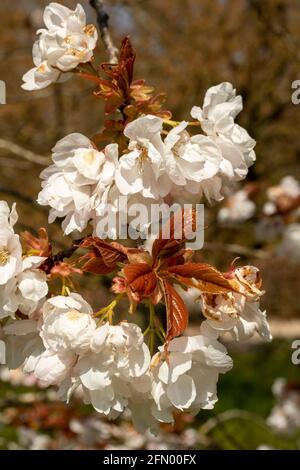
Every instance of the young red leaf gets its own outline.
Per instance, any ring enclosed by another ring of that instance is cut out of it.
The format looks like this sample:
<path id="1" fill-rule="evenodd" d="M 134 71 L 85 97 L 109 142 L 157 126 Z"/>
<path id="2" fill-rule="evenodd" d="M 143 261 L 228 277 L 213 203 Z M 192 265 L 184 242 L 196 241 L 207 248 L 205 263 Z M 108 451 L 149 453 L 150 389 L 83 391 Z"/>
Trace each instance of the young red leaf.
<path id="1" fill-rule="evenodd" d="M 21 238 L 25 245 L 27 249 L 36 252 L 36 255 L 44 257 L 50 257 L 52 254 L 52 247 L 49 241 L 47 232 L 45 228 L 40 228 L 38 232 L 38 237 L 36 237 L 29 232 L 25 231 L 21 233 Z"/>
<path id="2" fill-rule="evenodd" d="M 124 272 L 127 283 L 129 285 L 136 280 L 136 279 L 145 274 L 152 272 L 152 268 L 146 263 L 130 263 L 124 267 Z"/>
<path id="3" fill-rule="evenodd" d="M 224 293 L 235 290 L 231 282 L 219 271 L 208 264 L 204 263 L 187 263 L 182 265 L 173 266 L 168 269 L 168 274 L 177 279 L 181 283 L 187 286 L 193 286 L 206 293 L 216 293 L 214 294 Z"/>
<path id="4" fill-rule="evenodd" d="M 184 248 L 187 238 L 195 231 L 196 221 L 196 213 L 194 209 L 189 210 L 183 210 L 172 215 L 168 222 L 161 228 L 158 238 L 154 241 L 152 249 L 152 256 L 154 260 L 159 257 L 169 257 L 173 255 Z"/>
<path id="5" fill-rule="evenodd" d="M 132 263 L 124 266 L 124 272 L 127 286 L 130 288 L 133 293 L 138 294 L 139 298 L 142 299 L 151 295 L 154 291 L 157 285 L 157 278 L 151 267 L 145 263 Z"/>
<path id="6" fill-rule="evenodd" d="M 126 250 L 123 246 L 119 244 L 114 242 L 110 243 L 104 241 L 99 238 L 95 237 L 89 237 L 82 242 L 80 246 L 82 248 L 90 248 L 90 253 L 82 257 L 81 260 L 89 259 L 82 268 L 84 271 L 93 272 L 99 274 L 106 274 L 115 270 L 118 262 L 122 262 L 127 261 Z"/>
<path id="7" fill-rule="evenodd" d="M 183 333 L 186 328 L 188 324 L 188 312 L 185 305 L 184 301 L 172 285 L 165 279 L 162 282 L 165 301 L 166 305 L 167 315 L 167 335 L 166 339 L 167 343 L 175 337 Z"/>
<path id="8" fill-rule="evenodd" d="M 104 262 L 102 258 L 96 256 L 92 253 L 88 253 L 88 254 L 81 257 L 79 261 L 83 262 L 84 261 L 85 261 L 81 268 L 83 270 L 82 271 L 100 275 L 104 275 L 112 273 L 115 269 L 115 266 L 107 266 Z"/>

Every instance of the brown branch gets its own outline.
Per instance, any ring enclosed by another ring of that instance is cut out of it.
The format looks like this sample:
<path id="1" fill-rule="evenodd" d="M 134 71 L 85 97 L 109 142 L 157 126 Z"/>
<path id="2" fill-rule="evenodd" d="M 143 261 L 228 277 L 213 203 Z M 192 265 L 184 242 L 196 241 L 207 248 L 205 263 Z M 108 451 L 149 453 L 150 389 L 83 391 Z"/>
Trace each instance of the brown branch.
<path id="1" fill-rule="evenodd" d="M 236 244 L 225 244 L 217 242 L 206 242 L 203 247 L 204 250 L 213 251 L 221 251 L 243 256 L 252 257 L 259 259 L 267 259 L 271 256 L 267 251 L 255 249 L 250 248 Z"/>
<path id="2" fill-rule="evenodd" d="M 82 239 L 74 240 L 72 243 L 71 247 L 60 251 L 55 255 L 48 257 L 42 265 L 40 269 L 44 269 L 42 270 L 47 274 L 49 274 L 54 266 L 60 262 L 61 262 L 66 258 L 70 258 L 79 247 L 84 238 L 80 238 Z"/>
<path id="3" fill-rule="evenodd" d="M 0 186 L 0 194 L 2 193 L 12 197 L 19 200 L 24 203 L 33 206 L 43 212 L 47 212 L 45 208 L 39 205 L 38 205 L 36 201 L 30 197 L 26 196 L 22 194 L 18 191 L 12 188 L 8 188 Z"/>
<path id="4" fill-rule="evenodd" d="M 96 10 L 97 14 L 97 20 L 101 35 L 101 37 L 109 57 L 109 62 L 112 64 L 118 64 L 118 57 L 119 53 L 118 49 L 114 44 L 111 36 L 109 30 L 108 24 L 109 16 L 105 10 L 104 5 L 102 0 L 90 0 L 90 5 Z"/>
<path id="5" fill-rule="evenodd" d="M 15 155 L 23 158 L 26 160 L 36 164 L 44 166 L 48 166 L 50 162 L 50 160 L 48 157 L 39 155 L 18 145 L 14 143 L 1 138 L 0 139 L 0 149 L 6 150 Z"/>

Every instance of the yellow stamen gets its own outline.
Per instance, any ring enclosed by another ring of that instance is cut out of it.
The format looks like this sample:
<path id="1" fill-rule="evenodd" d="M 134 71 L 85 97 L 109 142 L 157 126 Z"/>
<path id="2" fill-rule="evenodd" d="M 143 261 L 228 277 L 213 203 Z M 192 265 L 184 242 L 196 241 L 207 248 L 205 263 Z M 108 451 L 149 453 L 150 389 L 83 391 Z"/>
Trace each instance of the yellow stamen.
<path id="1" fill-rule="evenodd" d="M 66 51 L 68 53 L 66 54 L 72 55 L 78 58 L 79 59 L 85 58 L 84 57 L 86 52 L 84 51 L 86 50 L 78 51 L 78 50 L 74 48 L 71 48 Z"/>
<path id="2" fill-rule="evenodd" d="M 5 266 L 9 260 L 10 254 L 5 248 L 1 247 L 0 248 L 0 266 Z"/>
<path id="3" fill-rule="evenodd" d="M 137 150 L 141 151 L 140 152 L 139 159 L 138 165 L 139 163 L 139 170 L 138 168 L 139 174 L 142 174 L 144 169 L 144 165 L 147 160 L 149 159 L 148 152 L 147 148 L 141 144 L 137 144 L 136 146 Z"/>
<path id="4" fill-rule="evenodd" d="M 83 30 L 86 35 L 89 36 L 94 36 L 96 28 L 95 27 L 93 24 L 88 24 L 90 25 L 86 25 Z"/>
<path id="5" fill-rule="evenodd" d="M 95 151 L 93 150 L 89 150 L 91 151 L 86 152 L 84 156 L 84 159 L 87 164 L 90 165 L 94 163 L 97 157 L 97 155 Z"/>
<path id="6" fill-rule="evenodd" d="M 80 312 L 74 309 L 75 310 L 70 310 L 67 315 L 70 320 L 74 320 L 74 321 L 78 320 L 82 317 L 83 313 Z"/>
<path id="7" fill-rule="evenodd" d="M 37 69 L 38 72 L 43 73 L 47 70 L 46 69 L 45 64 L 41 64 Z"/>

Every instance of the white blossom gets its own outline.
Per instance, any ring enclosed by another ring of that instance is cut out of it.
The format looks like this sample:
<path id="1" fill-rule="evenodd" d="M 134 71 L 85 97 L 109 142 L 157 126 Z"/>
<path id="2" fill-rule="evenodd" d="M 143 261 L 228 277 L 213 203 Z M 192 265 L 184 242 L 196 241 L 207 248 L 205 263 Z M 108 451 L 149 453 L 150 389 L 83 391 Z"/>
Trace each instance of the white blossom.
<path id="1" fill-rule="evenodd" d="M 0 231 L 0 285 L 6 284 L 7 282 L 21 270 L 21 264 L 22 250 L 19 238 L 19 236 L 13 233 L 10 229 L 6 228 L 1 228 Z"/>
<path id="2" fill-rule="evenodd" d="M 38 379 L 40 384 L 44 386 L 61 384 L 64 380 L 70 377 L 73 368 L 78 358 L 78 354 L 83 354 L 89 350 L 91 339 L 96 328 L 96 324 L 92 316 L 92 310 L 88 303 L 84 301 L 79 294 L 72 294 L 67 297 L 62 296 L 52 297 L 45 302 L 42 309 L 42 316 L 38 322 L 33 320 L 19 320 L 9 323 L 4 327 L 7 362 L 9 368 L 23 367 L 24 372 L 33 374 Z"/>
<path id="3" fill-rule="evenodd" d="M 293 206 L 293 203 L 299 199 L 300 195 L 300 184 L 292 175 L 288 175 L 283 177 L 279 184 L 275 186 L 272 186 L 267 189 L 267 201 L 263 206 L 263 213 L 268 216 L 275 215 L 279 208 L 289 208 L 289 206 Z M 296 208 L 291 207 L 295 214 L 300 214 L 298 205 L 296 205 Z"/>
<path id="4" fill-rule="evenodd" d="M 207 91 L 205 95 L 202 109 L 196 106 L 192 108 L 192 115 L 194 118 L 199 120 L 204 131 L 208 135 L 212 135 L 223 134 L 225 126 L 233 123 L 233 119 L 243 110 L 242 96 L 236 96 L 236 91 L 231 84 L 227 82 L 224 82 L 216 86 L 210 87 Z"/>
<path id="5" fill-rule="evenodd" d="M 272 387 L 272 391 L 276 398 L 276 403 L 267 419 L 267 424 L 276 432 L 288 435 L 294 435 L 300 428 L 300 395 L 299 390 L 295 387 L 290 387 L 284 378 L 277 378 Z"/>
<path id="6" fill-rule="evenodd" d="M 241 341 L 249 338 L 257 332 L 264 340 L 270 341 L 272 338 L 266 316 L 266 312 L 261 310 L 258 302 L 253 302 L 247 301 L 241 294 L 229 293 L 215 296 L 202 295 L 203 305 L 203 312 L 207 319 L 205 323 L 210 327 L 217 331 L 220 335 L 226 332 L 230 332 L 234 339 Z"/>
<path id="7" fill-rule="evenodd" d="M 85 63 L 91 61 L 93 57 L 93 51 L 96 46 L 97 38 L 97 31 L 94 25 L 86 25 L 86 16 L 82 6 L 79 3 L 73 11 L 65 6 L 57 3 L 51 3 L 45 8 L 44 15 L 44 22 L 46 27 L 37 31 L 39 36 L 33 47 L 33 60 L 35 67 L 28 71 L 23 77 L 23 83 L 22 88 L 26 90 L 36 90 L 44 88 L 58 80 L 63 72 L 68 72 L 74 69 L 81 63 Z"/>
<path id="8" fill-rule="evenodd" d="M 114 179 L 114 175 L 118 157 L 117 144 L 107 145 L 103 152 L 96 150 L 91 141 L 81 134 L 75 133 L 67 136 L 60 140 L 53 149 L 53 165 L 41 172 L 42 184 L 42 189 L 38 197 L 38 204 L 51 206 L 48 222 L 52 223 L 57 217 L 64 217 L 62 227 L 66 235 L 75 230 L 81 231 L 85 229 L 89 220 L 102 211 L 105 205 L 108 192 Z"/>
<path id="9" fill-rule="evenodd" d="M 12 210 L 10 211 L 9 207 L 5 201 L 0 201 L 0 290 L 11 279 L 21 271 L 22 261 L 22 249 L 19 237 L 18 235 L 14 233 L 14 225 L 17 220 L 17 215 L 14 203 Z"/>
<path id="10" fill-rule="evenodd" d="M 42 315 L 38 322 L 33 320 L 19 320 L 8 324 L 4 329 L 6 335 L 5 340 L 7 351 L 7 363 L 10 368 L 23 367 L 24 372 L 33 374 L 42 386 L 55 385 L 60 385 L 65 379 L 69 378 L 73 368 L 78 358 L 78 354 L 88 351 L 92 335 L 96 327 L 95 322 L 91 315 L 92 311 L 88 303 L 84 301 L 80 295 L 72 294 L 67 297 L 62 296 L 52 297 L 45 302 L 42 309 Z"/>
<path id="11" fill-rule="evenodd" d="M 256 207 L 255 203 L 249 199 L 247 191 L 242 189 L 230 195 L 226 200 L 225 204 L 218 212 L 218 221 L 223 224 L 232 223 L 240 223 L 250 219 L 254 215 Z"/>
<path id="12" fill-rule="evenodd" d="M 38 321 L 27 319 L 26 320 L 8 321 L 6 325 L 3 328 L 6 351 L 6 364 L 9 369 L 15 369 L 30 363 L 43 352 L 44 348 L 38 330 Z M 27 371 L 31 373 L 31 370 Z"/>
<path id="13" fill-rule="evenodd" d="M 190 136 L 186 130 L 187 123 L 184 121 L 170 131 L 164 141 L 165 149 L 166 172 L 174 185 L 172 193 L 177 201 L 176 194 L 180 193 L 181 186 L 187 192 L 197 196 L 198 200 L 204 195 L 209 200 L 222 198 L 219 193 L 221 181 L 218 174 L 222 159 L 221 151 L 212 139 L 203 135 L 198 135 Z"/>
<path id="14" fill-rule="evenodd" d="M 129 400 L 133 393 L 147 393 L 150 389 L 150 381 L 146 374 L 150 363 L 150 353 L 144 342 L 143 334 L 138 326 L 134 324 L 124 322 L 118 325 L 105 324 L 95 329 L 91 344 L 91 354 L 82 356 L 74 367 L 68 395 L 73 388 L 72 383 L 76 386 L 80 385 L 83 390 L 85 403 L 91 403 L 97 411 L 113 419 L 122 412 L 128 404 Z"/>
<path id="15" fill-rule="evenodd" d="M 170 192 L 171 182 L 166 172 L 164 153 L 164 147 L 161 135 L 163 119 L 150 115 L 146 115 L 135 120 L 130 123 L 125 127 L 124 134 L 129 140 L 128 152 L 121 156 L 116 174 L 116 184 L 121 193 L 125 195 L 140 193 L 143 197 L 156 199 L 167 195 Z"/>
<path id="16" fill-rule="evenodd" d="M 281 257 L 288 257 L 289 261 L 294 262 L 300 262 L 300 223 L 294 223 L 285 227 L 282 240 L 278 247 L 276 249 L 277 254 Z"/>
<path id="17" fill-rule="evenodd" d="M 292 198 L 297 198 L 300 194 L 300 186 L 299 182 L 292 176 L 288 175 L 284 177 L 283 177 L 279 185 L 270 187 L 267 191 L 267 196 L 270 202 L 276 202 L 277 199 L 281 197 L 288 196 Z"/>
<path id="18" fill-rule="evenodd" d="M 41 354 L 36 356 L 29 362 L 28 359 L 24 366 L 25 372 L 34 374 L 34 375 L 39 381 L 42 386 L 54 385 L 58 385 L 66 379 L 76 362 L 76 356 L 71 351 L 55 352 L 49 349 L 45 349 Z"/>
<path id="19" fill-rule="evenodd" d="M 37 314 L 48 292 L 47 276 L 39 267 L 45 259 L 44 257 L 30 256 L 23 259 L 22 263 L 21 272 L 8 281 L 6 285 L 0 287 L 0 319 L 9 316 L 14 317 L 17 310 L 24 314 L 29 316 L 29 318 Z"/>
<path id="20" fill-rule="evenodd" d="M 234 271 L 234 276 L 237 282 L 236 287 L 242 293 L 232 292 L 217 295 L 209 294 L 201 294 L 202 304 L 202 310 L 204 315 L 208 320 L 202 324 L 206 331 L 211 333 L 211 329 L 218 331 L 217 336 L 229 331 L 233 337 L 238 341 L 247 339 L 252 336 L 257 332 L 261 337 L 267 341 L 271 341 L 272 338 L 266 316 L 266 312 L 261 310 L 259 299 L 263 292 L 261 291 L 258 279 L 259 273 L 258 269 L 251 266 L 247 266 L 242 268 L 236 268 Z"/>
<path id="21" fill-rule="evenodd" d="M 9 226 L 12 230 L 14 226 L 18 219 L 18 215 L 16 209 L 16 203 L 12 204 L 12 209 L 10 209 L 6 201 L 0 201 L 0 227 Z"/>
<path id="22" fill-rule="evenodd" d="M 89 349 L 91 339 L 96 327 L 96 323 L 92 315 L 93 312 L 90 306 L 79 294 L 71 293 L 70 296 L 58 296 L 48 299 L 44 304 L 42 310 L 43 319 L 40 334 L 44 344 L 45 348 L 57 353 L 60 352 L 71 351 L 78 354 L 83 352 Z"/>
<path id="23" fill-rule="evenodd" d="M 219 173 L 222 178 L 225 185 L 233 181 L 238 181 L 245 178 L 248 171 L 248 167 L 254 163 L 255 159 L 255 154 L 253 149 L 255 145 L 255 141 L 251 138 L 245 129 L 235 123 L 234 119 L 242 109 L 242 98 L 238 96 L 230 83 L 225 82 L 210 88 L 205 95 L 203 107 L 193 106 L 191 113 L 192 117 L 199 120 L 203 130 L 215 143 L 222 154 L 222 160 L 220 166 Z"/>
<path id="24" fill-rule="evenodd" d="M 28 315 L 29 317 L 37 311 L 40 307 L 48 293 L 47 276 L 39 267 L 46 258 L 37 256 L 30 256 L 23 259 L 22 266 L 22 271 L 16 278 L 16 288 L 14 294 L 14 300 L 17 305 L 17 308 L 24 314 Z"/>
<path id="25" fill-rule="evenodd" d="M 18 306 L 15 300 L 15 296 L 16 284 L 14 277 L 5 284 L 0 286 L 0 319 L 5 318 L 9 316 L 13 318 Z"/>
<path id="26" fill-rule="evenodd" d="M 152 395 L 156 405 L 157 409 L 153 408 L 153 412 L 157 419 L 163 421 L 172 422 L 172 411 L 175 409 L 197 413 L 201 409 L 212 409 L 217 400 L 216 387 L 219 374 L 230 370 L 232 366 L 232 360 L 227 354 L 226 348 L 216 340 L 202 335 L 195 336 L 183 336 L 172 340 L 168 346 L 169 354 L 168 360 L 164 357 L 164 353 L 160 352 L 152 359 L 153 366 L 151 372 L 153 378 L 152 387 Z"/>
<path id="27" fill-rule="evenodd" d="M 296 198 L 300 196 L 300 186 L 299 181 L 294 178 L 294 177 L 290 175 L 286 175 L 288 176 L 283 177 L 280 184 L 283 194 L 285 194 L 293 198 Z M 269 198 L 272 199 L 272 195 L 273 194 L 269 193 L 267 194 L 271 197 Z"/>

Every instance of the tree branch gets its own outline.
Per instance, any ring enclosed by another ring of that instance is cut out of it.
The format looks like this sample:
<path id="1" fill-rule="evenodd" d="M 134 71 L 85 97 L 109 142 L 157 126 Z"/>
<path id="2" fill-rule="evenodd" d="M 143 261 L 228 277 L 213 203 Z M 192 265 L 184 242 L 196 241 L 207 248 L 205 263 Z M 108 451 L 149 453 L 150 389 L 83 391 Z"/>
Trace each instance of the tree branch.
<path id="1" fill-rule="evenodd" d="M 206 435 L 211 432 L 214 428 L 220 424 L 233 419 L 238 419 L 245 420 L 253 422 L 258 426 L 263 428 L 268 431 L 269 429 L 264 420 L 258 415 L 250 411 L 243 410 L 237 409 L 232 409 L 221 413 L 220 414 L 209 419 L 199 428 L 200 433 Z"/>
<path id="2" fill-rule="evenodd" d="M 223 251 L 234 254 L 257 258 L 258 259 L 267 259 L 271 256 L 267 251 L 255 249 L 250 248 L 236 244 L 225 244 L 217 242 L 205 242 L 203 249 L 210 251 Z"/>
<path id="3" fill-rule="evenodd" d="M 0 139 L 0 149 L 6 150 L 13 154 L 21 157 L 28 161 L 29 161 L 36 164 L 44 166 L 48 166 L 51 160 L 47 157 L 36 154 L 35 153 L 20 146 L 14 143 L 1 138 Z"/>
<path id="4" fill-rule="evenodd" d="M 90 0 L 90 5 L 96 10 L 97 14 L 97 20 L 101 35 L 101 37 L 109 57 L 109 62 L 112 64 L 118 64 L 118 56 L 119 52 L 117 47 L 114 44 L 110 34 L 108 24 L 109 16 L 105 10 L 104 5 L 102 0 Z"/>
<path id="5" fill-rule="evenodd" d="M 12 188 L 8 188 L 0 186 L 0 194 L 2 193 L 12 197 L 19 200 L 24 203 L 33 206 L 43 212 L 46 212 L 46 209 L 38 204 L 37 203 L 37 202 L 30 197 L 24 195 Z"/>
<path id="6" fill-rule="evenodd" d="M 72 243 L 71 247 L 60 251 L 55 255 L 51 256 L 45 260 L 46 261 L 42 264 L 41 269 L 43 269 L 45 273 L 49 274 L 54 266 L 60 262 L 61 262 L 66 258 L 70 258 L 73 254 L 80 246 L 81 242 L 85 239 L 84 238 L 80 238 L 82 239 L 74 240 Z"/>

